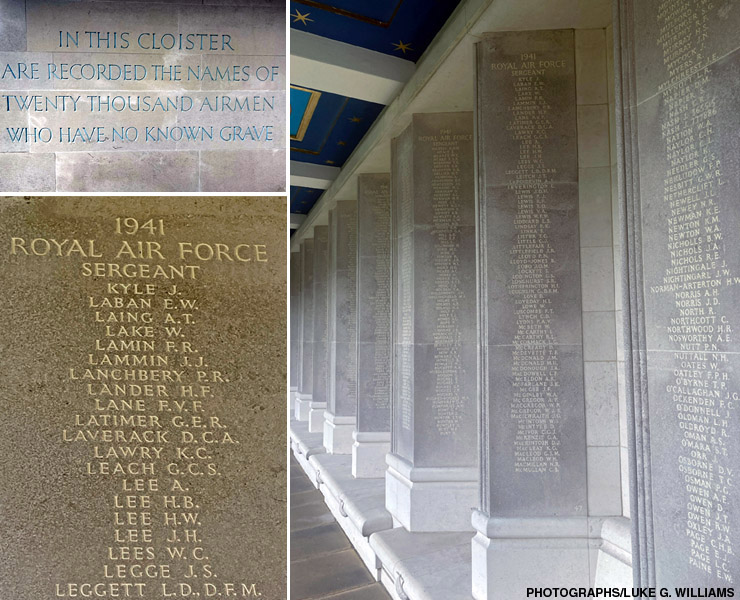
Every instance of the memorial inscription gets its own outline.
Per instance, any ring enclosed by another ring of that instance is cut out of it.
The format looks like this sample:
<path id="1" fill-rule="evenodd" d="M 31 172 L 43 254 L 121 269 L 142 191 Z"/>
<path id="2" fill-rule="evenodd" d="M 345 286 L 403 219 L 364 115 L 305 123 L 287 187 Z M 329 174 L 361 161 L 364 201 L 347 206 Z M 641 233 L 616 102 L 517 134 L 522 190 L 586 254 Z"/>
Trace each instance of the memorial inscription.
<path id="1" fill-rule="evenodd" d="M 290 304 L 291 308 L 290 323 L 291 346 L 290 349 L 290 385 L 291 389 L 297 393 L 300 383 L 301 332 L 301 301 L 302 297 L 300 283 L 300 252 L 292 252 L 290 256 Z"/>
<path id="2" fill-rule="evenodd" d="M 486 119 L 479 114 L 482 200 L 480 216 L 484 237 L 484 320 L 486 324 L 487 406 L 489 437 L 496 445 L 488 451 L 491 464 L 490 501 L 498 514 L 517 514 L 522 493 L 540 494 L 547 489 L 547 514 L 585 515 L 585 434 L 580 315 L 580 280 L 577 205 L 578 201 L 573 32 L 564 31 L 489 34 L 478 49 L 480 111 L 486 110 Z M 502 480 L 516 482 L 505 489 L 496 483 Z"/>
<path id="3" fill-rule="evenodd" d="M 520 143 L 516 165 L 507 172 L 511 177 L 507 185 L 516 197 L 517 211 L 514 221 L 516 236 L 509 261 L 514 270 L 507 292 L 514 298 L 517 329 L 513 339 L 512 375 L 514 391 L 509 414 L 517 427 L 514 448 L 514 471 L 519 472 L 558 472 L 560 468 L 560 441 L 562 416 L 558 394 L 559 356 L 551 326 L 553 311 L 551 298 L 559 293 L 559 286 L 550 267 L 555 261 L 549 233 L 551 223 L 547 209 L 548 194 L 553 188 L 556 170 L 547 165 L 543 157 L 543 145 L 553 141 L 550 134 L 553 129 L 551 108 L 543 95 L 545 69 L 565 68 L 565 60 L 548 61 L 545 67 L 534 52 L 520 55 L 520 63 L 491 63 L 491 69 L 508 71 L 514 92 L 513 101 L 510 108 L 511 118 L 506 127 L 512 139 Z"/>
<path id="4" fill-rule="evenodd" d="M 337 277 L 337 288 L 336 293 L 341 301 L 337 307 L 337 342 L 341 344 L 343 356 L 337 360 L 340 367 L 339 372 L 342 378 L 342 396 L 340 403 L 344 408 L 336 414 L 343 414 L 354 415 L 356 411 L 357 389 L 357 357 L 356 352 L 357 330 L 357 209 L 354 207 L 338 210 L 338 216 L 346 227 L 346 232 L 339 232 L 339 238 L 342 257 L 338 258 L 337 269 L 342 272 Z"/>
<path id="5" fill-rule="evenodd" d="M 357 212 L 356 203 L 351 201 L 341 201 L 337 205 L 330 221 L 330 239 L 331 255 L 330 270 L 329 311 L 330 352 L 331 359 L 329 376 L 331 379 L 329 409 L 334 416 L 355 416 L 357 397 L 357 357 L 356 346 L 357 336 L 356 291 L 357 273 Z"/>
<path id="6" fill-rule="evenodd" d="M 443 464 L 450 467 L 469 466 L 475 459 L 474 440 L 476 394 L 474 378 L 475 364 L 474 215 L 472 122 L 470 113 L 414 114 L 411 125 L 394 141 L 392 162 L 393 265 L 394 358 L 395 364 L 393 393 L 399 410 L 394 413 L 393 451 L 420 466 Z M 435 441 L 421 453 L 414 449 L 414 432 L 422 432 Z"/>
<path id="7" fill-rule="evenodd" d="M 285 488 L 283 440 L 285 373 L 274 362 L 284 360 L 284 202 L 276 198 L 208 200 L 47 199 L 21 198 L 2 202 L 3 346 L 15 348 L 3 367 L 3 506 L 15 525 L 6 531 L 0 577 L 4 591 L 18 598 L 128 597 L 133 598 L 284 597 L 284 549 L 270 538 L 283 540 Z"/>
<path id="8" fill-rule="evenodd" d="M 140 4 L 29 0 L 25 14 L 26 40 L 0 54 L 0 163 L 39 170 L 32 182 L 19 180 L 21 173 L 10 173 L 1 187 L 7 191 L 45 190 L 112 191 L 196 191 L 203 188 L 218 191 L 279 191 L 278 180 L 251 166 L 252 186 L 244 177 L 245 171 L 219 170 L 216 158 L 282 168 L 274 154 L 283 148 L 285 102 L 284 61 L 284 33 L 278 8 L 256 4 L 238 7 Z M 145 152 L 156 151 L 167 175 L 179 164 L 180 180 L 143 181 L 145 170 L 129 178 L 104 166 L 109 162 L 130 173 L 131 163 Z M 252 25 L 258 23 L 262 33 L 255 35 Z M 52 171 L 64 175 L 50 182 Z M 62 167 L 78 171 L 62 174 Z M 2 153 L 29 153 L 12 157 Z M 183 168 L 189 168 L 188 176 L 182 177 Z M 108 178 L 95 177 L 105 170 Z"/>
<path id="9" fill-rule="evenodd" d="M 460 142 L 472 142 L 472 134 L 458 134 L 449 129 L 441 129 L 438 135 L 419 136 L 418 142 L 431 145 L 432 149 L 431 185 L 432 189 L 432 225 L 431 234 L 436 251 L 434 257 L 434 281 L 431 293 L 436 313 L 433 335 L 434 351 L 434 365 L 431 371 L 436 378 L 435 394 L 431 400 L 436 428 L 441 435 L 455 435 L 462 416 L 461 412 L 467 400 L 461 395 L 460 378 L 463 374 L 460 354 L 461 346 L 461 334 L 458 315 L 464 296 L 459 274 L 460 226 L 460 172 Z"/>
<path id="10" fill-rule="evenodd" d="M 301 381 L 299 387 L 299 392 L 304 400 L 310 400 L 313 389 L 313 362 L 314 340 L 314 304 L 313 300 L 314 288 L 313 284 L 314 278 L 313 249 L 314 243 L 312 238 L 301 242 L 301 295 L 302 324 Z M 301 417 L 302 421 L 305 417 L 305 410 Z"/>
<path id="11" fill-rule="evenodd" d="M 740 466 L 740 415 L 737 408 L 740 387 L 738 349 L 734 331 L 740 321 L 740 264 L 732 234 L 740 225 L 738 173 L 737 115 L 738 77 L 740 70 L 735 32 L 739 16 L 703 0 L 679 4 L 655 0 L 637 8 L 638 122 L 640 157 L 648 391 L 653 496 L 672 489 L 671 498 L 660 498 L 660 509 L 653 512 L 657 582 L 661 585 L 687 583 L 720 586 L 736 585 L 740 568 L 737 530 L 740 517 L 740 495 L 733 475 Z M 645 74 L 639 68 L 650 63 Z"/>
<path id="12" fill-rule="evenodd" d="M 388 432 L 390 425 L 391 330 L 390 309 L 390 182 L 388 174 L 364 174 L 358 178 L 358 292 L 357 304 L 358 322 L 358 432 Z"/>
<path id="13" fill-rule="evenodd" d="M 397 365 L 396 374 L 397 396 L 400 408 L 399 415 L 399 424 L 402 429 L 410 432 L 412 425 L 413 397 L 413 314 L 414 246 L 413 242 L 414 222 L 413 179 L 412 169 L 404 168 L 411 159 L 413 148 L 411 131 L 407 130 L 393 143 L 397 162 L 392 174 L 393 182 L 395 225 L 395 262 L 397 266 L 393 269 L 396 286 L 395 302 L 398 307 L 395 312 L 394 342 Z"/>
<path id="14" fill-rule="evenodd" d="M 379 201 L 372 203 L 374 221 L 377 225 L 373 241 L 373 246 L 376 252 L 375 267 L 373 271 L 373 279 L 375 287 L 375 294 L 372 298 L 372 305 L 374 321 L 373 335 L 376 343 L 376 349 L 373 362 L 373 407 L 385 412 L 390 406 L 390 289 L 390 250 L 389 185 L 386 183 L 381 185 L 377 193 Z"/>
<path id="15" fill-rule="evenodd" d="M 327 399 L 328 327 L 327 321 L 328 315 L 328 288 L 327 284 L 328 252 L 328 228 L 324 226 L 316 226 L 314 230 L 313 281 L 313 305 L 314 311 L 313 324 L 314 330 L 313 334 L 314 344 L 313 357 L 312 402 L 325 403 Z"/>

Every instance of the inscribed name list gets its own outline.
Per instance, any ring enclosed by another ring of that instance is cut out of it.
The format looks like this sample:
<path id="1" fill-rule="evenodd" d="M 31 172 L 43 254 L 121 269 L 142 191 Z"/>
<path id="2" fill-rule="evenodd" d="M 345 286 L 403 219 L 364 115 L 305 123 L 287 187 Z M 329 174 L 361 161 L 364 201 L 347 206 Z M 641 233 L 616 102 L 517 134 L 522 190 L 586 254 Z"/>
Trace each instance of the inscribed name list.
<path id="1" fill-rule="evenodd" d="M 243 199 L 18 199 L 2 201 L 3 346 L 9 348 L 2 385 L 4 413 L 0 450 L 5 458 L 1 499 L 12 522 L 0 574 L 0 586 L 20 598 L 126 597 L 153 600 L 168 597 L 285 597 L 284 549 L 273 541 L 284 539 L 284 399 L 284 355 L 284 202 L 278 198 Z"/>

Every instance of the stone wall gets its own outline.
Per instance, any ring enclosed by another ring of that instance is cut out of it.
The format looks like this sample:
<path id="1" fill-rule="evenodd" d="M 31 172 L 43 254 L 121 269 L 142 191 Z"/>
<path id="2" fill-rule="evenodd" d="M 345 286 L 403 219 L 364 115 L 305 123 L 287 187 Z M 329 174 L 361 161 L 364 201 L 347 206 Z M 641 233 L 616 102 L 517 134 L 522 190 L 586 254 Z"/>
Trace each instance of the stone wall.
<path id="1" fill-rule="evenodd" d="M 189 192 L 283 191 L 285 183 L 285 62 L 284 7 L 278 3 L 244 1 L 195 3 L 187 0 L 171 2 L 6 0 L 0 4 L 0 140 L 0 191 Z"/>

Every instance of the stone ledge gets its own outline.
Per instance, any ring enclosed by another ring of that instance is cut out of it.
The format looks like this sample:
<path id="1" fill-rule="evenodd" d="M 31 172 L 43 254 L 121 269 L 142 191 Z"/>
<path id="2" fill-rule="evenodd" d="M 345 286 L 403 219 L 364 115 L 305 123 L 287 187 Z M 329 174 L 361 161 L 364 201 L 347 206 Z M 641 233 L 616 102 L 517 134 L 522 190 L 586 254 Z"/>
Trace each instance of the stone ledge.
<path id="1" fill-rule="evenodd" d="M 441 533 L 409 533 L 402 527 L 370 535 L 370 544 L 381 565 L 381 581 L 395 600 L 471 600 L 471 541 L 473 534 L 469 532 Z"/>
<path id="2" fill-rule="evenodd" d="M 625 517 L 606 518 L 601 527 L 602 550 L 631 566 L 632 562 L 631 547 L 631 520 Z"/>
<path id="3" fill-rule="evenodd" d="M 303 455 L 296 454 L 296 458 L 309 476 L 314 484 L 323 494 L 325 503 L 376 581 L 380 579 L 380 565 L 374 552 L 369 544 L 368 536 L 373 533 L 393 526 L 392 519 L 384 507 L 384 479 L 355 479 L 351 474 L 351 455 L 336 455 L 314 452 L 308 459 Z M 305 439 L 301 442 L 293 442 L 293 437 L 316 435 L 306 433 L 304 423 L 296 427 L 291 427 L 292 446 L 295 453 L 295 448 L 305 443 Z"/>
<path id="4" fill-rule="evenodd" d="M 326 451 L 323 445 L 323 435 L 320 433 L 312 433 L 308 431 L 308 422 L 304 421 L 291 420 L 289 436 L 290 436 L 290 444 L 296 459 L 299 463 L 315 487 L 318 487 L 315 470 L 309 461 L 310 457 L 316 454 L 322 454 Z"/>
<path id="5" fill-rule="evenodd" d="M 351 456 L 326 454 L 322 442 L 322 434 L 310 433 L 306 422 L 291 421 L 290 434 L 291 446 L 298 461 L 313 483 L 323 494 L 326 504 L 375 579 L 381 581 L 395 600 L 451 600 L 472 598 L 472 570 L 471 541 L 474 535 L 470 532 L 410 533 L 401 527 L 394 528 L 391 516 L 385 508 L 385 481 L 381 478 L 357 479 L 351 475 Z M 544 533 L 558 537 L 576 535 L 592 549 L 592 564 L 591 585 L 631 586 L 630 520 L 622 518 L 562 519 L 548 527 L 547 520 L 529 519 L 515 520 L 518 525 L 526 524 L 525 532 L 517 528 L 515 544 L 532 544 Z M 494 519 L 495 531 L 504 534 L 513 534 L 503 524 Z M 588 532 L 584 526 L 588 522 Z"/>
<path id="6" fill-rule="evenodd" d="M 370 478 L 356 479 L 351 474 L 351 465 L 352 457 L 348 455 L 335 455 L 323 454 L 312 456 L 309 461 L 320 474 L 321 490 L 324 495 L 331 494 L 334 500 L 338 505 L 343 516 L 351 520 L 354 526 L 363 537 L 367 537 L 376 532 L 392 528 L 393 524 L 392 517 L 385 508 L 385 482 L 383 478 Z"/>
<path id="7" fill-rule="evenodd" d="M 594 585 L 631 587 L 632 581 L 631 520 L 624 517 L 612 517 L 604 519 L 599 528 L 596 561 L 592 580 Z"/>

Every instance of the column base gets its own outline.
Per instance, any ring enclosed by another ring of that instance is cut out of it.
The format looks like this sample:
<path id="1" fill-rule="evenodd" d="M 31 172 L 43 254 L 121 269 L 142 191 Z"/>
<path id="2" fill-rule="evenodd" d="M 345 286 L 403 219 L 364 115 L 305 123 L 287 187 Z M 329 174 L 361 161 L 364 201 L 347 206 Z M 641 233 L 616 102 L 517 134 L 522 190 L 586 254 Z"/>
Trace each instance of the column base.
<path id="1" fill-rule="evenodd" d="M 478 469 L 474 467 L 414 467 L 406 460 L 390 452 L 386 457 L 388 467 L 385 474 L 386 482 L 386 508 L 397 522 L 410 532 L 471 531 L 471 512 L 478 503 Z"/>
<path id="2" fill-rule="evenodd" d="M 590 587 L 588 521 L 587 517 L 553 518 L 492 518 L 480 511 L 475 511 L 471 520 L 476 533 L 472 541 L 472 596 L 477 600 L 523 600 L 527 598 L 527 588 L 546 587 Z"/>
<path id="3" fill-rule="evenodd" d="M 329 454 L 352 454 L 352 436 L 356 422 L 356 417 L 352 416 L 338 416 L 326 411 L 324 413 L 323 436 L 324 446 Z"/>
<path id="4" fill-rule="evenodd" d="M 326 409 L 327 403 L 311 400 L 309 404 L 309 415 L 308 420 L 309 424 L 308 429 L 311 433 L 323 433 L 324 413 Z"/>
<path id="5" fill-rule="evenodd" d="M 384 476 L 386 469 L 386 454 L 390 452 L 391 437 L 389 432 L 363 432 L 355 431 L 353 435 L 352 458 L 352 475 L 356 478 L 380 478 Z"/>
<path id="6" fill-rule="evenodd" d="M 296 394 L 295 411 L 295 416 L 296 420 L 301 421 L 307 421 L 309 417 L 309 411 L 311 396 L 310 394 L 303 394 L 299 393 Z"/>

